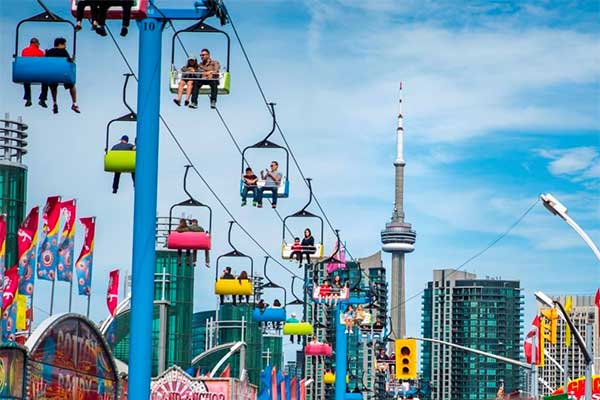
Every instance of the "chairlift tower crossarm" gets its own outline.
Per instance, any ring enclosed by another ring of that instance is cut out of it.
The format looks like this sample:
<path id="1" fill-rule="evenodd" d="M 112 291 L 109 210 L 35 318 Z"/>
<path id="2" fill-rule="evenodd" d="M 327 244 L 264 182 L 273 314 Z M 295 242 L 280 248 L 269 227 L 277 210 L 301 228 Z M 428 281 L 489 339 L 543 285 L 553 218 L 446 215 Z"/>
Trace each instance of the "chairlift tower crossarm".
<path id="1" fill-rule="evenodd" d="M 152 358 L 153 281 L 153 271 L 155 267 L 155 241 L 157 197 L 160 95 L 162 37 L 162 31 L 168 20 L 200 20 L 216 15 L 226 15 L 221 2 L 206 0 L 190 9 L 157 9 L 150 3 L 146 19 L 138 21 L 139 31 L 138 97 L 136 171 L 136 186 L 134 204 L 132 279 L 131 347 L 135 349 L 130 356 L 130 398 L 135 399 L 149 399 L 150 393 L 151 363 L 147 362 Z M 210 10 L 207 5 L 214 7 Z"/>

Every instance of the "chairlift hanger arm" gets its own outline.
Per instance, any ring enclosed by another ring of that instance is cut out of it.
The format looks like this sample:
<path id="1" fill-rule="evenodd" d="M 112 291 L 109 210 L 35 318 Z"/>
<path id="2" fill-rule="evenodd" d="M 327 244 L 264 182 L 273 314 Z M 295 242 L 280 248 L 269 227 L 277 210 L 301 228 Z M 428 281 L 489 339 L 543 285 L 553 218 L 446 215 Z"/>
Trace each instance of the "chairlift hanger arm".
<path id="1" fill-rule="evenodd" d="M 231 43 L 230 36 L 224 31 L 216 28 L 203 22 L 205 18 L 202 18 L 200 21 L 186 28 L 179 30 L 175 32 L 172 38 L 171 51 L 171 64 L 175 66 L 175 42 L 180 33 L 219 33 L 223 34 L 226 38 L 227 42 L 226 65 L 226 71 L 230 71 L 230 55 Z"/>
<path id="2" fill-rule="evenodd" d="M 124 73 L 125 81 L 123 86 L 122 97 L 123 102 L 125 106 L 130 112 L 120 117 L 110 120 L 107 125 L 106 134 L 105 153 L 108 152 L 109 146 L 109 139 L 110 127 L 112 123 L 117 122 L 137 122 L 137 116 L 133 109 L 129 105 L 126 100 L 126 91 L 129 79 L 134 74 L 128 73 Z"/>
<path id="3" fill-rule="evenodd" d="M 189 171 L 192 165 L 185 165 L 185 171 L 183 181 L 183 191 L 187 194 L 189 198 L 181 202 L 177 203 L 170 207 L 169 214 L 169 219 L 168 232 L 171 233 L 172 219 L 172 213 L 174 208 L 179 207 L 204 207 L 208 209 L 209 213 L 209 218 L 208 233 L 212 233 L 212 222 L 213 212 L 211 207 L 193 198 L 189 192 L 187 188 L 187 179 Z M 231 227 L 230 230 L 231 233 Z"/>
<path id="4" fill-rule="evenodd" d="M 283 228 L 282 239 L 285 243 L 286 224 L 287 218 L 314 218 L 319 219 L 320 223 L 320 243 L 322 246 L 324 239 L 324 223 L 323 218 L 313 213 L 306 211 L 307 207 L 311 204 L 313 196 L 312 188 L 311 183 L 312 178 L 305 178 L 308 184 L 309 190 L 309 199 L 306 205 L 300 210 L 295 213 L 285 217 L 283 221 Z"/>
<path id="5" fill-rule="evenodd" d="M 268 277 L 267 272 L 267 266 L 268 260 L 271 256 L 265 256 L 265 260 L 263 269 L 263 273 L 265 278 L 268 282 L 262 285 L 261 284 L 261 288 L 275 288 L 280 289 L 283 291 L 284 295 L 284 299 L 282 307 L 286 308 L 285 307 L 287 304 L 287 293 L 286 289 L 282 286 L 276 284 Z"/>
<path id="6" fill-rule="evenodd" d="M 254 278 L 254 269 L 253 258 L 237 250 L 231 241 L 231 234 L 233 225 L 237 221 L 229 221 L 230 226 L 228 232 L 228 242 L 233 251 L 231 251 L 218 257 L 216 263 L 216 274 L 215 281 L 219 280 L 219 263 L 221 259 L 226 258 L 246 258 L 250 260 L 251 269 L 250 278 Z"/>
<path id="7" fill-rule="evenodd" d="M 76 60 L 75 59 L 76 53 L 76 36 L 75 25 L 71 21 L 64 19 L 53 13 L 40 1 L 37 2 L 46 10 L 44 12 L 22 20 L 18 23 L 16 27 L 15 38 L 15 51 L 13 57 L 18 57 L 19 53 L 19 30 L 22 24 L 29 22 L 47 22 L 66 23 L 70 25 L 73 30 L 73 48 L 71 56 L 72 61 Z"/>

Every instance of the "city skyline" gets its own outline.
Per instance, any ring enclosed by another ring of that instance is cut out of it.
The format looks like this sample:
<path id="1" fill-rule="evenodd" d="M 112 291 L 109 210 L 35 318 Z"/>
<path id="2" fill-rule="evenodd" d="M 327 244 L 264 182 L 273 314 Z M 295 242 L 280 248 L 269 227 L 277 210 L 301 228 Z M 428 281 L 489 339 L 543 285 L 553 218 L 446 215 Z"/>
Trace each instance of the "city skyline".
<path id="1" fill-rule="evenodd" d="M 315 191 L 354 257 L 367 255 L 378 249 L 380 224 L 389 218 L 393 191 L 394 131 L 399 80 L 404 81 L 407 140 L 406 212 L 419 233 L 419 245 L 410 258 L 407 274 L 407 298 L 423 290 L 432 268 L 455 267 L 487 245 L 520 216 L 542 191 L 553 193 L 568 206 L 572 215 L 597 243 L 600 237 L 598 195 L 599 162 L 597 96 L 598 73 L 592 55 L 597 48 L 598 22 L 586 16 L 589 10 L 530 2 L 525 6 L 472 8 L 454 23 L 451 4 L 442 2 L 430 18 L 418 12 L 403 28 L 393 24 L 416 9 L 411 3 L 397 10 L 390 1 L 373 4 L 293 2 L 289 10 L 279 2 L 231 2 L 230 9 L 271 100 L 278 102 L 279 119 L 307 175 L 314 178 Z M 105 123 L 125 111 L 120 101 L 121 73 L 126 70 L 111 42 L 94 36 L 86 28 L 78 38 L 79 100 L 82 116 L 69 112 L 65 92 L 59 92 L 61 112 L 56 116 L 36 106 L 27 110 L 21 106 L 21 87 L 3 79 L 1 109 L 22 117 L 30 125 L 29 152 L 23 161 L 29 168 L 28 209 L 54 194 L 79 198 L 80 215 L 98 215 L 92 318 L 99 320 L 105 317 L 104 297 L 109 269 L 130 269 L 132 192 L 125 179 L 122 190 L 116 197 L 110 193 L 110 178 L 101 168 Z M 535 310 L 534 289 L 557 294 L 568 284 L 579 294 L 594 294 L 594 277 L 599 277 L 595 258 L 570 228 L 538 206 L 510 235 L 464 269 L 482 275 L 500 275 L 506 279 L 520 279 L 525 290 L 527 322 Z M 174 108 L 165 88 L 162 92 L 162 111 L 191 150 L 203 172 L 240 221 L 276 256 L 278 251 L 281 226 L 271 212 L 236 208 L 239 156 L 206 106 L 195 112 Z M 218 103 L 240 143 L 252 143 L 264 135 L 270 123 L 236 45 L 232 95 Z M 180 185 L 183 162 L 169 138 L 161 133 L 161 163 L 159 190 L 159 215 L 183 195 Z M 333 76 L 335 69 L 361 56 L 376 73 L 354 88 L 342 74 L 325 83 L 290 82 L 288 76 L 308 76 L 312 65 Z M 11 0 L 1 5 L 2 76 L 10 77 L 10 55 L 16 22 L 39 11 L 35 3 L 17 8 Z M 357 21 L 365 15 L 378 22 L 365 37 L 373 40 L 364 54 L 359 50 L 368 43 L 357 28 L 342 32 L 335 20 Z M 305 189 L 294 171 L 291 200 L 279 203 L 283 213 L 295 211 L 306 199 Z M 226 215 L 218 208 L 215 218 L 215 254 L 226 250 Z M 418 298 L 407 304 L 407 333 L 417 334 L 420 320 Z M 135 27 L 128 38 L 119 40 L 129 56 L 135 59 L 137 34 Z M 192 185 L 202 201 L 217 204 L 196 177 Z M 39 284 L 36 289 L 36 306 L 49 294 L 49 285 Z M 241 234 L 244 250 L 258 259 L 262 254 Z M 48 1 L 47 5 L 68 17 L 64 2 Z M 194 309 L 207 310 L 215 301 L 198 299 Z M 95 52 L 107 53 L 110 67 L 94 58 Z M 210 290 L 212 279 L 205 279 L 196 290 Z M 169 35 L 166 31 L 163 58 L 167 65 Z M 275 271 L 274 276 L 289 284 L 289 275 Z M 57 299 L 56 310 L 65 311 L 65 299 Z M 439 65 L 431 72 L 420 72 L 426 65 Z M 197 131 L 186 128 L 195 123 L 205 124 Z M 260 42 L 265 36 L 273 40 L 269 47 Z M 333 247 L 333 235 L 327 232 L 327 245 Z M 577 265 L 579 274 L 572 274 L 569 265 Z M 190 48 L 198 47 L 194 40 L 185 41 Z M 497 51 L 490 55 L 484 51 L 491 46 Z M 253 32 L 258 21 L 265 25 Z M 45 27 L 39 34 L 51 34 Z M 383 262 L 390 273 L 388 258 Z"/>

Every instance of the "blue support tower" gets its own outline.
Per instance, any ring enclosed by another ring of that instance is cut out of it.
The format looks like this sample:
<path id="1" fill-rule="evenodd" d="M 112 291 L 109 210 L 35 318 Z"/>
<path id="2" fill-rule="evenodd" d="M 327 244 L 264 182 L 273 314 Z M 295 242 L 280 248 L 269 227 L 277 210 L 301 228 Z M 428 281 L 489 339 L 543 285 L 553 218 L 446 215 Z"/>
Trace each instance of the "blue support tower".
<path id="1" fill-rule="evenodd" d="M 215 10 L 209 10 L 204 7 L 196 7 L 190 10 L 157 10 L 150 4 L 147 18 L 139 22 L 139 46 L 137 130 L 136 177 L 134 209 L 132 276 L 131 327 L 129 365 L 129 397 L 134 400 L 146 400 L 150 398 L 150 390 L 152 347 L 153 294 L 155 259 L 155 232 L 156 226 L 159 126 L 161 66 L 162 34 L 163 28 L 168 19 L 189 20 L 196 20 L 215 15 Z M 225 9 L 220 9 L 221 13 L 226 13 Z"/>
<path id="2" fill-rule="evenodd" d="M 138 104 L 137 123 L 136 182 L 134 206 L 131 315 L 131 334 L 129 362 L 130 371 L 129 386 L 132 399 L 150 399 L 150 388 L 152 349 L 153 296 L 155 257 L 154 247 L 155 243 L 157 196 L 158 150 L 160 99 L 162 21 L 147 17 L 139 23 L 140 36 L 139 45 L 139 63 Z"/>

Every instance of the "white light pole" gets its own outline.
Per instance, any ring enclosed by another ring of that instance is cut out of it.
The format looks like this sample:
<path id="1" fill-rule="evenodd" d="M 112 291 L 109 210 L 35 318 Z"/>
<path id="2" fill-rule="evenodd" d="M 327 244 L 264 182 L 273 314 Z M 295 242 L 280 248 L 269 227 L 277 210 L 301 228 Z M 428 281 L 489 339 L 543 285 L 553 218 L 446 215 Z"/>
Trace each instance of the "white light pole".
<path id="1" fill-rule="evenodd" d="M 585 384 L 585 400 L 592 400 L 592 376 L 593 356 L 588 348 L 584 340 L 580 333 L 573 323 L 563 306 L 560 302 L 551 298 L 542 292 L 539 291 L 534 293 L 537 301 L 549 307 L 553 307 L 557 306 L 559 314 L 566 323 L 569 326 L 577 344 L 581 351 L 586 365 Z M 591 330 L 586 325 L 586 337 L 590 338 L 592 334 Z M 590 328 L 592 326 L 588 324 Z"/>
<path id="2" fill-rule="evenodd" d="M 551 194 L 546 194 L 542 193 L 539 198 L 541 199 L 545 208 L 549 210 L 552 214 L 557 215 L 570 225 L 593 251 L 598 260 L 600 260 L 600 251 L 587 234 L 583 230 L 567 213 L 567 208 Z"/>

